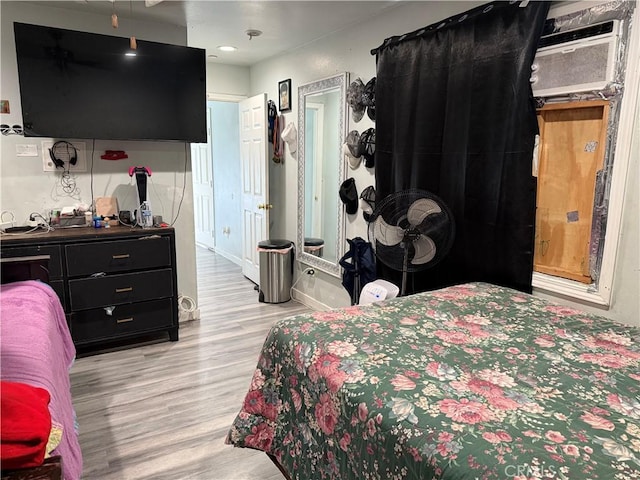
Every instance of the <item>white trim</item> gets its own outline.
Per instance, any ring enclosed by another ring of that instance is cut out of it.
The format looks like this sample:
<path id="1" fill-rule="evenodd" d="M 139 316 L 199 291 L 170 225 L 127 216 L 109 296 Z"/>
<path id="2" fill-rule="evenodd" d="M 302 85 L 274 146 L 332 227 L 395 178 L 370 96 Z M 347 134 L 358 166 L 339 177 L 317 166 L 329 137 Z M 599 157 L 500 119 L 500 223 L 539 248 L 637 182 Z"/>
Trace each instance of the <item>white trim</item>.
<path id="1" fill-rule="evenodd" d="M 213 93 L 208 92 L 206 95 L 207 101 L 219 101 L 234 102 L 238 103 L 243 100 L 247 99 L 248 97 L 240 95 L 233 94 Z"/>
<path id="2" fill-rule="evenodd" d="M 211 249 L 208 249 L 212 251 L 218 255 L 219 255 L 239 266 L 242 266 L 242 259 L 234 255 L 219 248 L 215 247 Z"/>
<path id="3" fill-rule="evenodd" d="M 298 289 L 294 288 L 292 289 L 293 297 L 292 295 L 293 300 L 299 302 L 315 311 L 328 311 L 332 309 L 331 307 L 319 301 Z"/>
<path id="4" fill-rule="evenodd" d="M 611 303 L 611 297 L 618 249 L 622 227 L 624 200 L 628 173 L 630 168 L 638 92 L 640 84 L 640 8 L 636 6 L 631 23 L 631 30 L 628 43 L 627 62 L 625 76 L 624 92 L 621 106 L 617 139 L 614 151 L 607 222 L 599 281 L 597 287 L 534 272 L 532 286 L 548 293 L 565 295 L 592 303 L 609 307 Z"/>
<path id="5" fill-rule="evenodd" d="M 533 272 L 533 279 L 532 284 L 534 288 L 534 293 L 539 290 L 547 294 L 562 295 L 594 304 L 604 306 L 608 306 L 608 298 L 606 299 L 597 291 L 593 285 L 586 284 L 537 272 Z"/>

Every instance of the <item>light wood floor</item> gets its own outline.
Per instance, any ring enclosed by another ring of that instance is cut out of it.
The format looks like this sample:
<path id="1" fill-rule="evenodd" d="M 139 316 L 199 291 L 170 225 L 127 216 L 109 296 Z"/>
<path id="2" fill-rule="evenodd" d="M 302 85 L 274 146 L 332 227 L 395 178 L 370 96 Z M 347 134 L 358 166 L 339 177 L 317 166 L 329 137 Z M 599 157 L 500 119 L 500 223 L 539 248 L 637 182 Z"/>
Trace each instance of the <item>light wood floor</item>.
<path id="1" fill-rule="evenodd" d="M 259 303 L 252 283 L 243 277 L 239 266 L 200 247 L 197 253 L 200 320 L 181 324 L 179 341 L 155 343 L 78 358 L 71 371 L 72 392 L 79 423 L 81 444 L 84 460 L 84 479 L 117 480 L 153 479 L 254 480 L 282 480 L 281 475 L 265 454 L 252 450 L 235 448 L 224 444 L 224 439 L 248 388 L 261 346 L 271 325 L 280 318 L 308 311 L 306 307 L 293 301 L 278 305 Z"/>

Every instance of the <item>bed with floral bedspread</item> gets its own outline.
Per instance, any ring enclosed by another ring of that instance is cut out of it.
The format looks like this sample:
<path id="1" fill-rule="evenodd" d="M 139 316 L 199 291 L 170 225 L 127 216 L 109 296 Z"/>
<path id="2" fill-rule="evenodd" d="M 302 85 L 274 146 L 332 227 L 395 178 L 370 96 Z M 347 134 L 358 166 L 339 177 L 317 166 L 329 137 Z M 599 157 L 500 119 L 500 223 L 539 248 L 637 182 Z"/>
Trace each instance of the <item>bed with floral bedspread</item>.
<path id="1" fill-rule="evenodd" d="M 262 450 L 271 455 L 291 479 L 583 479 L 626 480 L 640 477 L 640 329 L 625 326 L 506 288 L 480 283 L 470 283 L 362 307 L 358 306 L 288 318 L 278 322 L 269 332 L 241 410 L 228 433 L 227 443 Z"/>

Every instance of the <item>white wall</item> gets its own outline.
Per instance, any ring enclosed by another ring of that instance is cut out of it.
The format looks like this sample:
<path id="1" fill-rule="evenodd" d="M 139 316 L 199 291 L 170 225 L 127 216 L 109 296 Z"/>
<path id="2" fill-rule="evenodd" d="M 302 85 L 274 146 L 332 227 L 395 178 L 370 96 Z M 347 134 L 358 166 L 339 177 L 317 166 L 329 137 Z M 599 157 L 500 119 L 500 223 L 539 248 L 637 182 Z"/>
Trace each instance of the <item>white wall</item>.
<path id="1" fill-rule="evenodd" d="M 370 50 L 380 45 L 386 37 L 409 32 L 469 9 L 483 2 L 414 2 L 399 3 L 379 16 L 344 31 L 334 33 L 320 40 L 251 67 L 251 89 L 252 93 L 267 92 L 270 98 L 277 99 L 277 85 L 280 80 L 291 78 L 294 92 L 302 84 L 345 71 L 350 72 L 352 80 L 360 76 L 365 83 L 376 73 L 375 58 L 370 55 Z M 640 325 L 638 238 L 639 223 L 638 202 L 638 165 L 640 153 L 637 134 L 627 184 L 622 234 L 620 240 L 611 309 L 603 310 L 581 305 L 581 307 L 622 322 Z M 276 207 L 272 211 L 272 236 L 296 240 L 297 216 L 297 163 L 287 150 L 284 164 L 271 167 L 271 202 Z M 319 272 L 313 277 L 302 277 L 296 287 L 315 302 L 331 307 L 349 305 L 349 298 L 339 279 Z M 360 236 L 367 239 L 366 225 L 359 210 L 357 215 L 347 217 L 346 238 Z M 373 172 L 361 166 L 356 171 L 348 170 L 348 174 L 355 178 L 358 192 L 374 182 Z M 292 97 L 292 111 L 285 114 L 286 123 L 293 122 L 297 125 L 297 95 Z M 356 129 L 360 132 L 373 125 L 366 117 L 358 123 L 349 120 L 349 130 Z M 552 296 L 545 296 L 560 303 L 573 304 L 566 299 Z M 640 125 L 636 118 L 636 132 Z"/>
<path id="2" fill-rule="evenodd" d="M 162 215 L 165 221 L 176 218 L 185 183 L 184 196 L 178 219 L 175 224 L 176 234 L 178 277 L 178 291 L 197 300 L 197 296 L 191 167 L 186 144 L 169 142 L 131 142 L 95 140 L 93 187 L 95 197 L 116 195 L 125 208 L 135 208 L 135 189 L 129 185 L 128 167 L 132 165 L 148 165 L 153 172 L 149 192 L 153 213 Z M 133 32 L 140 41 L 147 40 L 186 46 L 186 28 L 144 22 L 120 21 L 120 29 L 113 31 L 109 15 L 98 15 L 59 9 L 53 1 L 50 6 L 35 5 L 30 2 L 13 2 L 1 1 L 0 5 L 1 21 L 1 62 L 0 85 L 1 97 L 10 101 L 11 113 L 1 115 L 2 124 L 22 124 L 13 27 L 14 21 L 106 34 L 128 36 Z M 16 144 L 36 145 L 41 156 L 41 146 L 42 138 L 27 138 L 16 136 L 0 136 L 0 209 L 13 211 L 19 223 L 23 223 L 32 211 L 44 213 L 52 207 L 72 205 L 78 202 L 91 204 L 91 177 L 89 173 L 79 173 L 76 180 L 81 194 L 76 198 L 58 197 L 53 193 L 60 177 L 58 172 L 43 173 L 41 157 L 16 157 Z M 100 156 L 106 149 L 125 150 L 129 156 L 128 160 L 114 161 L 101 161 Z M 87 146 L 87 155 L 91 156 L 92 140 L 83 140 Z"/>
<path id="3" fill-rule="evenodd" d="M 226 95 L 248 97 L 250 92 L 250 72 L 248 67 L 218 64 L 211 62 L 207 62 L 207 72 L 206 89 L 207 93 L 218 97 Z"/>

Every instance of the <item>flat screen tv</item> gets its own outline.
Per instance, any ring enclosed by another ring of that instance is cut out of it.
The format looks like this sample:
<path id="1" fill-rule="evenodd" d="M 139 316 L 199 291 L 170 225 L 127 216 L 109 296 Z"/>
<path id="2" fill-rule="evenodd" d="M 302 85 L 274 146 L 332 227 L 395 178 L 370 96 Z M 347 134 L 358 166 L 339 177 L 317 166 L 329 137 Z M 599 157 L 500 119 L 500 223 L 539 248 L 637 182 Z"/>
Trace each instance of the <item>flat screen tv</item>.
<path id="1" fill-rule="evenodd" d="M 201 49 L 137 40 L 137 50 L 130 50 L 129 38 L 119 37 L 18 23 L 14 23 L 20 93 L 25 137 L 40 137 L 125 140 L 164 140 L 200 143 L 206 142 L 206 82 L 205 51 Z"/>

